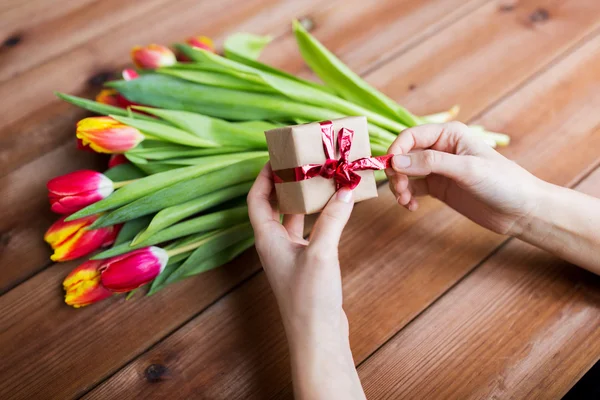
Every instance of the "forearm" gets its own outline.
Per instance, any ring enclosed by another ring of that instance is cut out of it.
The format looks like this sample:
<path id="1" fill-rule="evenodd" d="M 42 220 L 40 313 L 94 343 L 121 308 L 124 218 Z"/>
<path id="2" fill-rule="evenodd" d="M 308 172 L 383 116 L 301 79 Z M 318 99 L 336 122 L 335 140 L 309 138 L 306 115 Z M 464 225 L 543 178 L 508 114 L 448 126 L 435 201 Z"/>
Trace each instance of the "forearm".
<path id="1" fill-rule="evenodd" d="M 597 274 L 600 274 L 600 200 L 576 191 L 543 182 L 540 187 L 537 206 L 524 224 L 518 237 L 525 241 L 550 252 L 563 259 Z"/>
<path id="2" fill-rule="evenodd" d="M 292 376 L 295 394 L 295 398 L 299 400 L 309 399 L 313 400 L 344 399 L 352 400 L 365 399 L 364 393 L 354 364 L 348 340 L 347 334 L 328 331 L 322 334 L 310 333 L 308 329 L 304 332 L 298 332 L 288 335 L 292 367 Z"/>

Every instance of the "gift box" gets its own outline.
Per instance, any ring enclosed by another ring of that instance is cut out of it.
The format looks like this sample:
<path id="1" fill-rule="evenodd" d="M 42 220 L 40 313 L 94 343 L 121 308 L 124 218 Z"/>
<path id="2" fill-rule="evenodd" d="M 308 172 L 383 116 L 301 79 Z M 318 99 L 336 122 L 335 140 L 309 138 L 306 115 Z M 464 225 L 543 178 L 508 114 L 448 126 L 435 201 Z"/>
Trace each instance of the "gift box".
<path id="1" fill-rule="evenodd" d="M 383 169 L 389 166 L 390 156 L 371 157 L 371 151 L 366 117 L 347 117 L 336 120 L 282 127 L 265 132 L 275 184 L 280 212 L 284 214 L 309 214 L 321 211 L 335 192 L 343 187 L 353 189 L 355 202 L 377 197 L 377 189 L 373 170 Z"/>

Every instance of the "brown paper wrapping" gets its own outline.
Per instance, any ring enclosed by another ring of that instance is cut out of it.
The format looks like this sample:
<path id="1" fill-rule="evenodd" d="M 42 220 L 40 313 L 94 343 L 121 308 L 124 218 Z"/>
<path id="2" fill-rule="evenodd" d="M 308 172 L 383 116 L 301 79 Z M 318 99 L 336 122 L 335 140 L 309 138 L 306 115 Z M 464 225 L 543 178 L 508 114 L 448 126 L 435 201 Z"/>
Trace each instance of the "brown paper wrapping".
<path id="1" fill-rule="evenodd" d="M 274 171 L 296 167 L 309 164 L 322 164 L 326 161 L 320 124 L 316 122 L 307 124 L 283 127 L 271 130 L 265 132 L 270 158 L 271 166 Z M 335 192 L 335 181 L 319 176 L 297 182 L 276 183 L 275 186 L 281 214 L 310 214 L 321 211 Z M 353 131 L 354 135 L 348 161 L 371 156 L 367 119 L 363 116 L 342 118 L 332 121 L 337 144 L 337 135 L 343 127 Z M 355 202 L 377 197 L 377 189 L 373 170 L 357 171 L 362 180 L 354 190 L 354 198 Z M 339 158 L 339 149 L 336 148 L 336 158 Z"/>

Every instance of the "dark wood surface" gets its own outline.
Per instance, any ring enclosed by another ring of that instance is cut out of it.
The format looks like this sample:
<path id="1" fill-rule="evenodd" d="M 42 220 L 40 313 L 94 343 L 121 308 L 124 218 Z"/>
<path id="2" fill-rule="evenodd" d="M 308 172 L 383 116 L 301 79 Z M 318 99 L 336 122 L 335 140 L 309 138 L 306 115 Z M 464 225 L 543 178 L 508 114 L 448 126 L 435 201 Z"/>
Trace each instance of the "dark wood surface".
<path id="1" fill-rule="evenodd" d="M 292 18 L 309 18 L 314 24 L 312 32 L 349 65 L 382 90 L 417 113 L 434 113 L 460 102 L 461 119 L 511 134 L 513 142 L 502 152 L 546 180 L 600 196 L 600 70 L 600 5 L 597 1 L 387 0 L 290 1 L 260 0 L 119 2 L 115 1 L 37 0 L 28 2 L 0 1 L 0 136 L 0 372 L 0 398 L 204 398 L 209 399 L 290 398 L 291 391 L 286 344 L 277 309 L 253 249 L 222 268 L 172 286 L 154 296 L 125 301 L 121 296 L 77 311 L 63 304 L 61 281 L 77 263 L 52 264 L 41 236 L 55 217 L 48 210 L 44 183 L 51 177 L 84 167 L 102 168 L 107 159 L 73 149 L 74 123 L 85 114 L 54 99 L 53 90 L 92 96 L 108 73 L 128 64 L 128 48 L 139 43 L 167 43 L 195 34 L 210 35 L 220 44 L 227 34 L 241 30 L 275 35 L 263 60 L 303 76 L 311 76 L 296 50 L 289 23 Z M 354 355 L 368 398 L 560 398 L 600 357 L 600 280 L 522 243 L 485 231 L 435 200 L 425 200 L 416 214 L 397 207 L 391 194 L 382 187 L 379 198 L 357 206 L 340 245 L 346 307 Z"/>

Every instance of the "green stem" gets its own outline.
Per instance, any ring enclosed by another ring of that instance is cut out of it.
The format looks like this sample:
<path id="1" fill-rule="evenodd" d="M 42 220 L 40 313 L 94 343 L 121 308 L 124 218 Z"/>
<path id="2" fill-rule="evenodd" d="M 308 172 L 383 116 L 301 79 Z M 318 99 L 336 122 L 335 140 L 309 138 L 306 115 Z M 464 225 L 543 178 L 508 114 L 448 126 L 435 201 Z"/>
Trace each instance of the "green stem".
<path id="1" fill-rule="evenodd" d="M 184 253 L 194 250 L 199 247 L 210 239 L 210 235 L 209 237 L 204 238 L 181 247 L 170 250 L 167 251 L 168 256 L 171 257 Z"/>
<path id="2" fill-rule="evenodd" d="M 116 189 L 120 188 L 126 185 L 134 182 L 138 180 L 139 179 L 132 179 L 134 180 L 129 180 L 117 182 L 113 182 L 113 188 Z"/>

